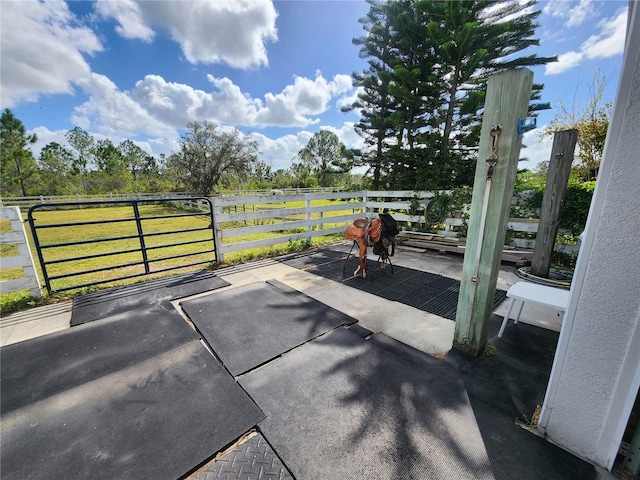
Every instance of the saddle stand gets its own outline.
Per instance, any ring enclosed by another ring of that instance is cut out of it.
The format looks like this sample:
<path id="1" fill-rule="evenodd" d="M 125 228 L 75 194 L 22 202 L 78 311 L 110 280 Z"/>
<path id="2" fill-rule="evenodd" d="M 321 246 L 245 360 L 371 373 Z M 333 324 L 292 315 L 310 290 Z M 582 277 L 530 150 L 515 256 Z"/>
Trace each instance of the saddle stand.
<path id="1" fill-rule="evenodd" d="M 358 247 L 358 241 L 354 240 L 345 260 L 344 260 L 342 272 L 343 276 L 344 277 L 347 263 L 353 251 L 354 247 Z M 389 257 L 387 257 L 387 261 L 391 269 L 391 275 L 393 275 L 393 265 Z M 356 277 L 358 275 L 347 277 L 349 278 L 343 278 L 343 281 L 349 280 Z M 377 261 L 378 265 L 381 263 L 382 255 L 379 255 Z M 373 282 L 373 270 L 370 277 Z"/>

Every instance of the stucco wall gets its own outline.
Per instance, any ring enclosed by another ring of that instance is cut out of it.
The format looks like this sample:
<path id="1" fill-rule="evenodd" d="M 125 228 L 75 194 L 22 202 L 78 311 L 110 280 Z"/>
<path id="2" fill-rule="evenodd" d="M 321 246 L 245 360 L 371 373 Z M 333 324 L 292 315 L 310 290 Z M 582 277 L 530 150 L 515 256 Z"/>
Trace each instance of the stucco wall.
<path id="1" fill-rule="evenodd" d="M 631 21 L 625 58 L 604 156 L 587 226 L 574 277 L 570 304 L 565 315 L 554 366 L 539 426 L 552 441 L 597 464 L 610 468 L 630 409 L 629 398 L 637 393 L 639 372 L 638 361 L 640 346 L 640 59 L 640 16 L 637 8 L 629 14 Z"/>

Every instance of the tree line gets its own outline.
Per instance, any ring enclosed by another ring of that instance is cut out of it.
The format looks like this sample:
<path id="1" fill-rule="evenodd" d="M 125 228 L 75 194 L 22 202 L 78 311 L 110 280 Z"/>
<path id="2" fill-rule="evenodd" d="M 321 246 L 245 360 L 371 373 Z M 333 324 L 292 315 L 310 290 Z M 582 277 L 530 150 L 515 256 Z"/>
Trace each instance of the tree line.
<path id="1" fill-rule="evenodd" d="M 27 134 L 24 124 L 8 109 L 4 109 L 0 121 L 0 175 L 3 196 L 57 195 L 183 191 L 207 196 L 219 189 L 238 189 L 293 188 L 327 186 L 348 186 L 356 176 L 350 174 L 354 152 L 346 148 L 332 132 L 324 130 L 314 135 L 293 161 L 291 168 L 274 170 L 265 162 L 258 160 L 258 147 L 256 141 L 234 129 L 222 129 L 216 124 L 206 121 L 189 123 L 184 134 L 179 139 L 179 151 L 166 156 L 154 157 L 130 140 L 126 140 L 116 145 L 109 139 L 96 139 L 78 126 L 64 134 L 69 147 L 53 141 L 42 148 L 37 159 L 29 148 L 37 141 L 36 134 Z"/>
<path id="2" fill-rule="evenodd" d="M 360 119 L 354 127 L 365 143 L 361 150 L 347 149 L 334 133 L 324 129 L 314 135 L 292 160 L 291 168 L 273 170 L 271 165 L 258 159 L 258 147 L 254 139 L 234 129 L 224 129 L 208 121 L 189 123 L 180 138 L 178 152 L 153 157 L 129 139 L 116 145 L 108 139 L 97 140 L 77 126 L 65 134 L 69 147 L 53 142 L 45 146 L 36 160 L 28 147 L 37 141 L 34 134 L 28 135 L 21 121 L 7 108 L 2 114 L 1 175 L 3 195 L 56 195 L 80 193 L 184 191 L 207 196 L 217 189 L 340 186 L 374 189 L 437 190 L 473 185 L 487 77 L 514 68 L 542 65 L 557 59 L 523 51 L 540 44 L 534 35 L 540 10 L 534 9 L 538 1 L 508 2 L 501 0 L 367 0 L 371 8 L 361 21 L 365 34 L 353 40 L 369 67 L 353 74 L 352 80 L 359 93 L 356 100 L 343 110 L 359 112 Z M 607 130 L 609 105 L 601 106 L 602 83 L 585 113 L 569 113 L 563 105 L 551 128 L 579 128 L 579 174 L 587 180 L 595 178 Z M 540 102 L 543 85 L 534 83 L 529 109 L 532 115 L 550 105 Z M 364 177 L 349 173 L 355 167 L 367 167 Z"/>

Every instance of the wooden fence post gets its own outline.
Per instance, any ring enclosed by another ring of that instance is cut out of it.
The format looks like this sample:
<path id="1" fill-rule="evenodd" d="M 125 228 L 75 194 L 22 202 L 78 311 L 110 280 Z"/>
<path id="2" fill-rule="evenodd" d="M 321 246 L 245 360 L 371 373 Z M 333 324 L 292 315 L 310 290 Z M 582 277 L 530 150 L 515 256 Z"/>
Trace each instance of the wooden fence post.
<path id="1" fill-rule="evenodd" d="M 312 214 L 310 210 L 311 204 L 310 194 L 305 194 L 305 217 L 306 221 L 310 223 L 312 219 Z M 309 235 L 307 241 L 308 245 L 312 245 L 312 225 L 307 225 L 305 229 Z"/>
<path id="2" fill-rule="evenodd" d="M 211 197 L 213 222 L 212 229 L 213 227 L 215 237 L 216 253 L 216 259 L 218 263 L 224 263 L 224 254 L 222 246 L 223 244 L 223 234 L 222 227 L 219 222 L 217 218 L 216 219 L 217 214 L 224 214 L 224 206 L 217 205 L 218 202 L 216 197 Z"/>
<path id="3" fill-rule="evenodd" d="M 578 136 L 578 131 L 574 129 L 555 132 L 543 198 L 531 267 L 531 273 L 536 276 L 546 278 L 548 277 L 564 200 Z"/>
<path id="4" fill-rule="evenodd" d="M 486 345 L 489 322 L 493 309 L 493 303 L 513 192 L 522 137 L 517 132 L 518 120 L 527 116 L 533 80 L 533 72 L 527 69 L 516 69 L 493 75 L 488 79 L 480 142 L 475 174 L 472 202 L 459 296 L 453 346 L 473 355 L 479 355 Z M 501 125 L 497 146 L 497 162 L 490 177 L 488 160 L 492 152 L 492 127 Z"/>

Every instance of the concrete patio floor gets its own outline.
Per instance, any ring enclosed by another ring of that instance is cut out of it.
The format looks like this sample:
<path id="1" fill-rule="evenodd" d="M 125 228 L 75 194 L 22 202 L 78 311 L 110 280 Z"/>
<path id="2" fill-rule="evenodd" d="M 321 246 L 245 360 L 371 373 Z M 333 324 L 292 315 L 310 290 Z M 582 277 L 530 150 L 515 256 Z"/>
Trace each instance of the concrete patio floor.
<path id="1" fill-rule="evenodd" d="M 608 473 L 588 466 L 553 445 L 514 425 L 515 417 L 532 415 L 535 403 L 542 400 L 557 335 L 543 332 L 559 332 L 562 319 L 554 310 L 527 304 L 519 317 L 523 327 L 508 325 L 504 340 L 496 340 L 497 325 L 507 306 L 505 301 L 495 310 L 490 335 L 493 343 L 504 341 L 493 359 L 476 361 L 451 349 L 455 322 L 342 284 L 287 265 L 279 257 L 218 269 L 215 274 L 231 284 L 216 290 L 213 295 L 257 283 L 275 280 L 357 320 L 357 327 L 363 330 L 375 345 L 415 365 L 449 385 L 463 385 L 475 417 L 468 420 L 477 427 L 484 443 L 483 455 L 488 455 L 491 469 L 477 474 L 484 478 L 510 479 L 517 471 L 520 478 L 609 478 Z M 70 301 L 13 314 L 0 319 L 0 342 L 5 346 L 70 328 L 72 305 Z M 462 256 L 399 250 L 394 258 L 394 265 L 428 272 L 459 280 L 462 272 Z M 256 402 L 268 416 L 261 429 L 286 466 L 298 459 L 294 451 L 288 458 L 289 445 L 277 445 L 277 435 L 288 436 L 286 429 L 280 431 L 268 422 L 278 418 L 277 403 L 269 407 L 264 399 Z M 535 351 L 538 341 L 546 350 L 540 357 L 545 365 L 534 372 L 518 371 L 521 364 L 511 365 L 511 358 L 522 350 Z M 330 348 L 338 355 L 343 349 L 336 350 L 327 339 L 337 337 L 328 335 L 309 350 L 301 348 L 278 359 L 289 363 L 298 356 L 301 361 L 310 361 L 306 356 L 316 348 Z M 519 280 L 512 265 L 503 265 L 499 275 L 497 288 L 506 290 Z M 179 314 L 191 324 L 180 303 L 211 295 L 211 291 L 171 301 Z M 250 374 L 247 378 L 238 377 L 239 382 L 256 400 L 261 394 Z M 189 474 L 194 479 L 215 478 L 211 472 L 216 460 Z M 350 247 L 345 241 L 325 248 L 346 254 Z M 321 477 L 301 474 L 308 462 L 298 467 L 296 479 Z M 268 368 L 260 367 L 261 374 L 270 376 Z M 265 441 L 261 435 L 247 443 Z M 452 429 L 461 425 L 453 417 Z M 321 248 L 302 253 L 312 255 Z M 455 478 L 444 472 L 441 478 Z M 509 370 L 495 374 L 496 368 Z"/>
<path id="2" fill-rule="evenodd" d="M 383 333 L 430 355 L 442 355 L 450 350 L 454 333 L 454 323 L 441 317 L 330 281 L 324 278 L 286 265 L 275 259 L 267 259 L 219 269 L 214 273 L 230 283 L 229 288 L 272 279 L 278 280 L 331 307 L 357 319 L 362 326 L 376 333 Z M 58 304 L 43 306 L 11 314 L 0 319 L 0 347 L 64 329 L 69 328 L 72 306 L 72 301 L 66 301 Z M 433 273 L 457 280 L 461 279 L 463 257 L 458 255 L 442 255 L 429 251 L 422 253 L 400 248 L 393 260 L 395 265 Z M 520 318 L 520 322 L 559 332 L 562 319 L 556 311 L 540 306 L 526 303 Z M 521 279 L 515 274 L 516 269 L 513 265 L 503 264 L 498 277 L 497 288 L 505 290 Z M 350 246 L 346 241 L 331 245 L 330 249 L 348 253 Z M 507 306 L 506 300 L 494 311 L 495 315 L 504 316 Z"/>

